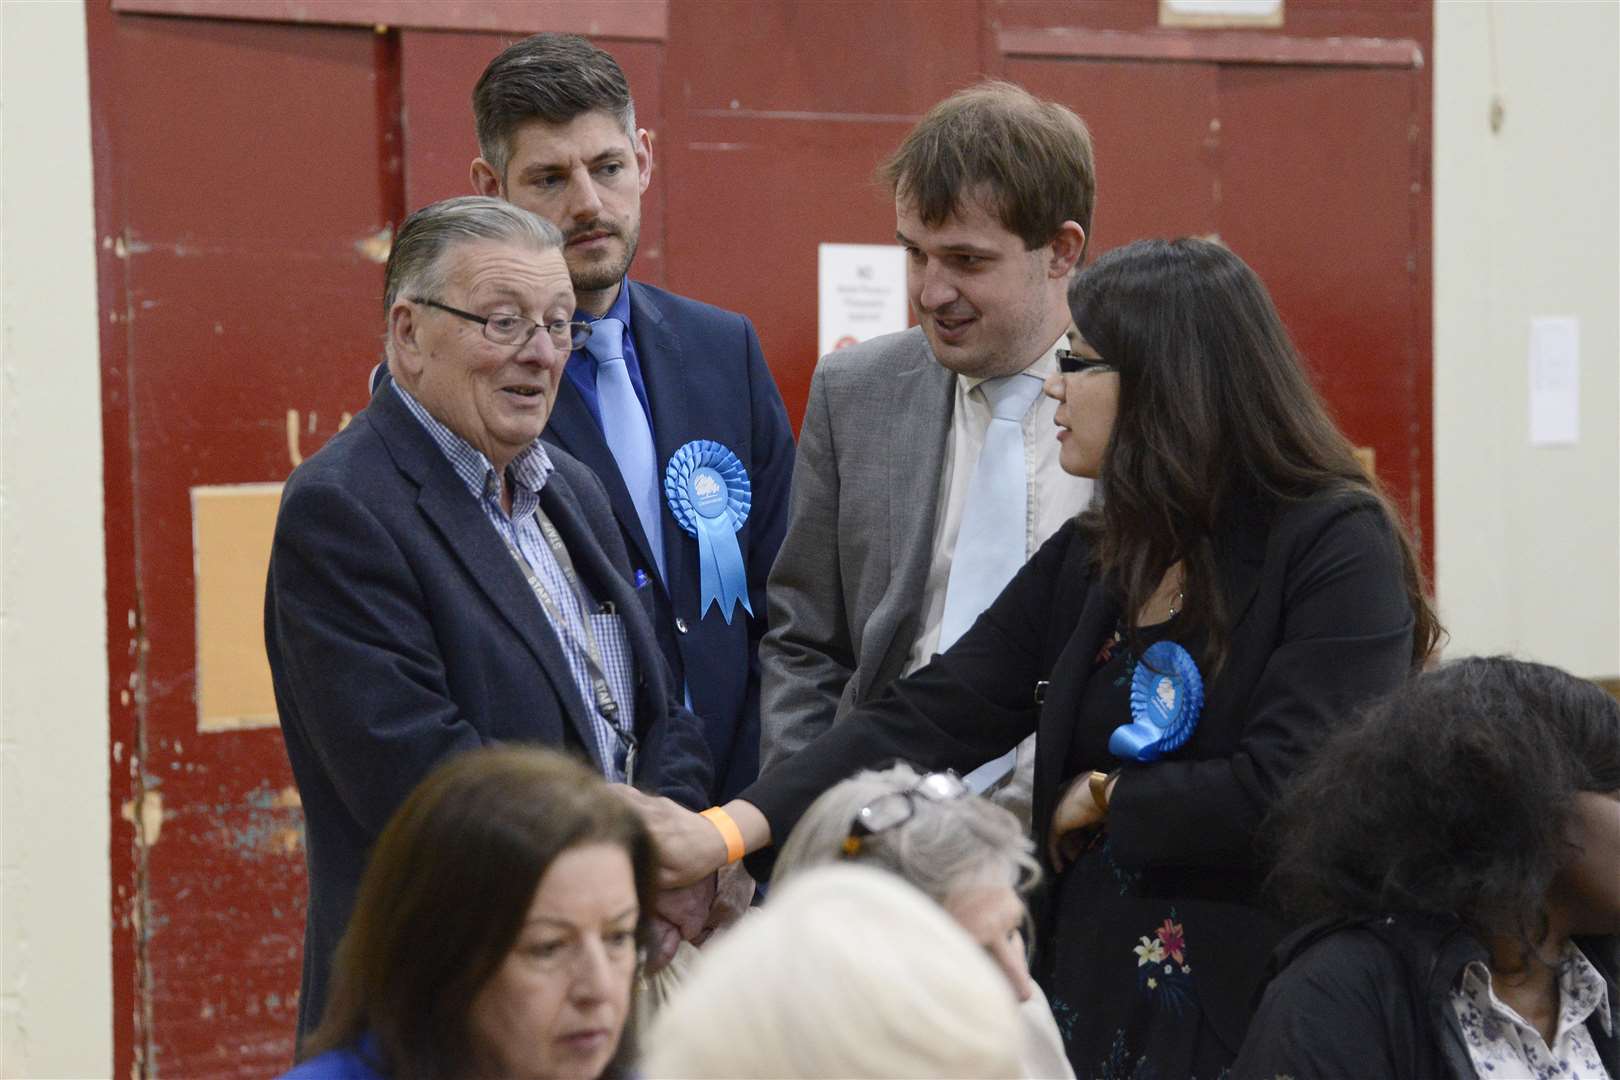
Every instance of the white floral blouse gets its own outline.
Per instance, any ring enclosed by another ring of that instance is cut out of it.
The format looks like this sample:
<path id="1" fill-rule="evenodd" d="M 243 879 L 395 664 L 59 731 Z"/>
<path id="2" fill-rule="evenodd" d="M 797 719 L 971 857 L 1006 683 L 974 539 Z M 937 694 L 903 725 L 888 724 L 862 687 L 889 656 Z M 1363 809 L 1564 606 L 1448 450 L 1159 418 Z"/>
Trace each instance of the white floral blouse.
<path id="1" fill-rule="evenodd" d="M 1606 981 L 1573 943 L 1568 943 L 1559 967 L 1559 1015 L 1555 1037 L 1550 1047 L 1536 1029 L 1493 993 L 1489 968 L 1479 960 L 1468 965 L 1451 997 L 1477 1075 L 1482 1078 L 1541 1080 L 1614 1080 L 1602 1063 L 1585 1020 L 1597 1009 L 1606 1034 L 1613 1034 Z"/>

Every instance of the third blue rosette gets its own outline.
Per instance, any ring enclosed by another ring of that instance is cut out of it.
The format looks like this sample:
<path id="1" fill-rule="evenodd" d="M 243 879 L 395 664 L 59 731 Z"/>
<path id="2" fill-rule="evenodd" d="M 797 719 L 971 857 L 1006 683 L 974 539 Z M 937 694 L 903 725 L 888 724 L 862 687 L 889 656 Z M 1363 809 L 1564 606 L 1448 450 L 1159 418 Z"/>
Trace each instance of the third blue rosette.
<path id="1" fill-rule="evenodd" d="M 664 477 L 664 493 L 676 522 L 697 539 L 700 564 L 700 619 L 712 603 L 717 604 L 728 625 L 738 604 L 752 616 L 744 562 L 735 534 L 745 523 L 751 506 L 751 483 L 746 469 L 733 451 L 713 440 L 693 440 L 680 447 L 669 460 Z"/>
<path id="2" fill-rule="evenodd" d="M 1109 738 L 1108 751 L 1121 759 L 1151 762 L 1185 744 L 1193 733 L 1204 703 L 1204 688 L 1198 667 L 1188 651 L 1174 642 L 1161 641 L 1146 649 L 1133 674 L 1130 694 L 1132 722 L 1115 729 Z"/>

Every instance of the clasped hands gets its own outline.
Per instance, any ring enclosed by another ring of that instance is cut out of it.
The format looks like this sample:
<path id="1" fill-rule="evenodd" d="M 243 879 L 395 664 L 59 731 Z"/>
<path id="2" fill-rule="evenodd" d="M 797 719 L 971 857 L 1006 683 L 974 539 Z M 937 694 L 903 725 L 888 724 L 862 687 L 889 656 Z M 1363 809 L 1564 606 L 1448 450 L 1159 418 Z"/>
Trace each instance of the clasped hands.
<path id="1" fill-rule="evenodd" d="M 613 790 L 640 814 L 652 834 L 659 853 L 660 888 L 653 923 L 654 941 L 647 960 L 647 971 L 658 971 L 670 961 L 682 939 L 701 946 L 712 934 L 736 921 L 749 907 L 756 885 L 740 862 L 728 866 L 725 842 L 711 824 L 695 813 L 666 798 L 648 795 L 625 785 L 614 785 Z"/>

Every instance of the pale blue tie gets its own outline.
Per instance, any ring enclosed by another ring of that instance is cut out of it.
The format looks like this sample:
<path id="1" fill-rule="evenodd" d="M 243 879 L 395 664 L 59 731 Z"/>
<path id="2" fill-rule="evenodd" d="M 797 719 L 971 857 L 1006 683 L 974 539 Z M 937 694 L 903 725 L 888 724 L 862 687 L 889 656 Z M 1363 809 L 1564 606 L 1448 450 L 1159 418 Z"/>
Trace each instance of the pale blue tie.
<path id="1" fill-rule="evenodd" d="M 625 484 L 654 557 L 660 577 L 666 581 L 661 529 L 661 509 L 655 451 L 650 424 L 630 379 L 623 348 L 624 323 L 615 318 L 603 318 L 594 323 L 584 348 L 596 362 L 596 383 L 603 434 Z"/>
<path id="2" fill-rule="evenodd" d="M 1028 478 L 1022 420 L 1042 388 L 1041 378 L 1024 373 L 983 381 L 977 389 L 991 406 L 992 418 L 968 488 L 960 529 L 953 554 L 941 623 L 939 651 L 947 650 L 991 603 L 1026 561 Z M 965 779 L 976 792 L 984 792 L 1013 770 L 1016 749 L 972 771 Z"/>

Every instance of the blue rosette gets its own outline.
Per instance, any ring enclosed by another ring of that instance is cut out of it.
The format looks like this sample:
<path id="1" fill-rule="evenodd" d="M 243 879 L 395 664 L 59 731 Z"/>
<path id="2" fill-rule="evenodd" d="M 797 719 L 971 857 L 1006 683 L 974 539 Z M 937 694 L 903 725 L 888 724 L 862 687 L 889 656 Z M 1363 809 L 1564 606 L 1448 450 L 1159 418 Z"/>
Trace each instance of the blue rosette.
<path id="1" fill-rule="evenodd" d="M 717 604 L 728 625 L 738 604 L 752 616 L 748 594 L 745 565 L 736 536 L 746 520 L 751 506 L 751 482 L 744 465 L 730 449 L 713 440 L 694 440 L 680 447 L 671 457 L 664 476 L 664 494 L 677 523 L 698 541 L 700 567 L 700 620 L 712 604 Z"/>
<path id="2" fill-rule="evenodd" d="M 1204 688 L 1198 667 L 1188 651 L 1174 642 L 1161 641 L 1146 649 L 1133 674 L 1130 694 L 1132 722 L 1115 729 L 1109 739 L 1108 750 L 1118 758 L 1150 763 L 1183 746 L 1193 734 L 1204 703 Z"/>

